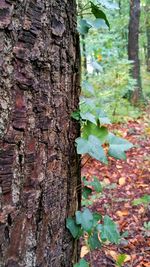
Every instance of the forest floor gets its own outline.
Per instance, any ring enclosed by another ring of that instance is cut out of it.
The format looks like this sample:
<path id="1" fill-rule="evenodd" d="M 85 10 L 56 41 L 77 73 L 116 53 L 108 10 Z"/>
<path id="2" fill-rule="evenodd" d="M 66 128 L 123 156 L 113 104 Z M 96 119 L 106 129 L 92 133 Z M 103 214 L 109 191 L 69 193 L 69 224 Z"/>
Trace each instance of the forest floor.
<path id="1" fill-rule="evenodd" d="M 111 132 L 113 129 L 115 133 L 120 136 L 127 139 L 134 144 L 134 148 L 127 152 L 127 160 L 125 161 L 109 158 L 109 163 L 107 166 L 95 160 L 91 159 L 86 163 L 82 169 L 82 176 L 86 176 L 88 180 L 91 180 L 93 176 L 97 177 L 107 185 L 110 185 L 105 188 L 100 198 L 94 199 L 92 205 L 89 206 L 92 211 L 98 212 L 104 215 L 110 215 L 118 225 L 121 232 L 128 231 L 128 236 L 122 241 L 120 245 L 109 245 L 104 247 L 100 250 L 93 251 L 90 256 L 90 262 L 92 263 L 92 267 L 111 267 L 116 266 L 116 260 L 119 254 L 125 254 L 126 256 L 125 262 L 120 266 L 127 267 L 150 267 L 150 230 L 145 230 L 144 223 L 150 221 L 150 207 L 142 205 L 134 206 L 133 203 L 134 200 L 141 197 L 146 194 L 150 194 L 150 111 L 147 110 L 141 118 L 135 121 L 130 121 L 125 124 L 116 124 L 111 127 Z M 82 256 L 87 253 L 84 246 L 82 249 Z M 85 258 L 89 258 L 88 253 Z"/>

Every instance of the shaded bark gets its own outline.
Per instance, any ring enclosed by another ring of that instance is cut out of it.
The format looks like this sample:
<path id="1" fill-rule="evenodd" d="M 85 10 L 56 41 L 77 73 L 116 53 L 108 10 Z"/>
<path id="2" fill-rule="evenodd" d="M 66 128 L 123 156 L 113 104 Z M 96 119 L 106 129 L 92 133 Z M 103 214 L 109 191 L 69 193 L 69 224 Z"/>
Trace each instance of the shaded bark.
<path id="1" fill-rule="evenodd" d="M 76 6 L 74 0 L 28 0 L 18 1 L 0 0 L 0 110 L 1 114 L 0 121 L 0 220 L 0 267 L 7 267 L 70 267 L 77 256 L 77 247 L 65 226 L 66 217 L 73 215 L 77 208 L 79 196 L 75 190 L 80 183 L 80 173 L 79 169 L 80 161 L 76 153 L 74 142 L 79 133 L 79 125 L 71 119 L 71 114 L 78 106 L 78 99 L 80 91 L 79 58 L 79 42 L 76 30 Z"/>
<path id="2" fill-rule="evenodd" d="M 139 50 L 139 33 L 140 13 L 140 0 L 130 0 L 130 16 L 129 25 L 128 44 L 128 56 L 129 60 L 133 61 L 133 66 L 131 72 L 132 77 L 136 80 L 136 85 L 134 90 L 132 94 L 131 95 L 131 101 L 134 105 L 138 105 L 140 101 L 141 101 L 143 97 L 142 92 L 141 78 L 140 73 L 140 69 Z"/>

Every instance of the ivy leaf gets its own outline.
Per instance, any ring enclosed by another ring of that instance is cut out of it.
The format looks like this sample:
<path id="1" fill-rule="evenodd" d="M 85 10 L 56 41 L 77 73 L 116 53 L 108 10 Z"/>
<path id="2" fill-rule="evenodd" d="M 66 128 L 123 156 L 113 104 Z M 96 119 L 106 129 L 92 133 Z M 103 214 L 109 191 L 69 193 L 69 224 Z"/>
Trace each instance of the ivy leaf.
<path id="1" fill-rule="evenodd" d="M 93 216 L 89 209 L 86 208 L 83 212 L 79 211 L 76 211 L 76 223 L 81 225 L 84 230 L 89 233 L 92 231 L 93 223 Z"/>
<path id="2" fill-rule="evenodd" d="M 86 200 L 92 192 L 92 189 L 86 186 L 84 187 L 83 187 L 82 191 L 82 195 Z"/>
<path id="3" fill-rule="evenodd" d="M 94 124 L 97 125 L 96 119 L 94 115 L 92 113 L 88 112 L 84 113 L 80 113 L 82 119 L 85 120 L 89 121 Z"/>
<path id="4" fill-rule="evenodd" d="M 103 28 L 104 28 L 104 29 L 108 27 L 103 19 L 98 18 L 94 20 L 89 20 L 88 18 L 88 23 L 94 28 L 98 30 L 98 29 Z"/>
<path id="5" fill-rule="evenodd" d="M 96 192 L 98 193 L 102 192 L 102 186 L 100 182 L 97 177 L 94 177 L 94 181 L 91 182 L 91 184 Z"/>
<path id="6" fill-rule="evenodd" d="M 102 220 L 102 215 L 98 213 L 94 212 L 96 213 L 93 213 L 93 226 L 95 227 L 97 225 L 100 220 Z"/>
<path id="7" fill-rule="evenodd" d="M 119 244 L 120 238 L 120 234 L 115 223 L 110 217 L 106 215 L 105 217 L 104 215 L 104 221 L 103 225 L 99 224 L 96 229 L 100 231 L 101 240 L 104 241 L 108 240 L 109 241 L 112 243 Z"/>
<path id="8" fill-rule="evenodd" d="M 85 259 L 81 259 L 78 264 L 77 262 L 74 266 L 75 267 L 89 267 L 89 265 L 87 261 Z"/>
<path id="9" fill-rule="evenodd" d="M 100 124 L 111 124 L 110 120 L 109 119 L 105 113 L 106 112 L 101 111 L 103 110 L 97 109 L 97 116 L 96 116 L 98 120 L 99 118 Z"/>
<path id="10" fill-rule="evenodd" d="M 108 163 L 107 160 L 106 156 L 102 147 L 101 148 L 101 143 L 99 139 L 96 137 L 92 135 L 90 135 L 87 141 L 86 139 L 80 137 L 76 139 L 77 149 L 77 153 L 80 154 L 88 154 L 92 157 L 106 164 Z"/>
<path id="11" fill-rule="evenodd" d="M 133 147 L 133 144 L 126 140 L 122 138 L 120 138 L 111 133 L 109 133 L 107 140 L 109 144 L 109 152 L 108 150 L 109 155 L 115 158 L 120 159 L 124 159 L 125 161 L 126 157 L 125 151 L 126 151 Z"/>
<path id="12" fill-rule="evenodd" d="M 78 28 L 79 33 L 83 35 L 87 34 L 89 30 L 91 27 L 91 26 L 87 21 L 86 19 L 81 19 L 79 23 L 79 30 Z"/>
<path id="13" fill-rule="evenodd" d="M 80 237 L 81 229 L 81 227 L 80 226 L 76 224 L 75 219 L 71 217 L 68 217 L 66 221 L 66 226 L 69 230 L 73 237 L 76 238 Z"/>
<path id="14" fill-rule="evenodd" d="M 88 243 L 91 250 L 92 250 L 96 249 L 101 248 L 101 243 L 98 237 L 98 233 L 99 232 L 95 231 L 94 232 L 88 239 Z"/>
<path id="15" fill-rule="evenodd" d="M 99 126 L 94 124 L 89 121 L 87 121 L 87 123 L 83 126 L 82 133 L 83 138 L 87 139 L 90 135 L 96 136 L 102 143 L 104 143 L 108 135 L 108 131 L 106 127 L 102 126 L 103 127 L 99 127 Z"/>
<path id="16" fill-rule="evenodd" d="M 96 4 L 95 6 L 92 2 L 90 2 L 91 6 L 91 10 L 93 15 L 98 19 L 103 19 L 110 30 L 110 25 L 108 20 L 104 12 L 100 9 L 99 8 Z"/>
<path id="17" fill-rule="evenodd" d="M 72 112 L 71 117 L 76 120 L 80 120 L 81 118 L 80 114 L 80 110 L 75 110 L 77 111 Z"/>

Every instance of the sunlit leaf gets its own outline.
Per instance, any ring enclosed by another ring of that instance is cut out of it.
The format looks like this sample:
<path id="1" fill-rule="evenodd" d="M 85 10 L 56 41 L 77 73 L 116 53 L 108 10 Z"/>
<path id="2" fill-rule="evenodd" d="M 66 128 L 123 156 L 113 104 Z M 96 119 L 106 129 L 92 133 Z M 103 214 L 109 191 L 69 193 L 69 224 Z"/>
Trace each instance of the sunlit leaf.
<path id="1" fill-rule="evenodd" d="M 87 139 L 90 135 L 96 136 L 103 144 L 107 138 L 108 134 L 108 132 L 107 128 L 103 126 L 101 127 L 99 127 L 99 126 L 92 123 L 88 121 L 83 127 L 82 132 L 82 134 L 83 138 Z"/>

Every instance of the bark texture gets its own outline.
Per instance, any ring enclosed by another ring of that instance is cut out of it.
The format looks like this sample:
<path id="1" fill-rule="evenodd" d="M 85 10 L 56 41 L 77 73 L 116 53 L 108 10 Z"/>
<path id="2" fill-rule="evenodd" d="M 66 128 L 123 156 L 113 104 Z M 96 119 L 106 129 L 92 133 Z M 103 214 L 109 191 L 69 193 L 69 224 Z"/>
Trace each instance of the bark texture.
<path id="1" fill-rule="evenodd" d="M 140 69 L 139 50 L 139 33 L 140 13 L 140 0 L 130 0 L 130 16 L 129 25 L 128 44 L 128 56 L 129 60 L 133 61 L 133 67 L 131 73 L 132 77 L 136 80 L 136 85 L 134 90 L 132 94 L 131 95 L 131 102 L 135 105 L 137 105 L 139 103 L 143 96 L 142 95 L 142 89 L 140 73 Z"/>
<path id="2" fill-rule="evenodd" d="M 80 91 L 79 82 L 79 42 L 76 30 L 76 6 L 74 0 L 0 0 L 0 129 L 0 267 L 58 267 L 63 266 L 68 267 L 72 266 L 72 262 L 76 257 L 76 246 L 73 241 L 65 226 L 66 217 L 72 215 L 77 207 L 77 195 L 76 188 L 80 182 L 79 159 L 76 153 L 74 142 L 79 133 L 79 127 L 75 121 L 71 120 L 71 114 L 78 106 L 78 99 Z"/>

